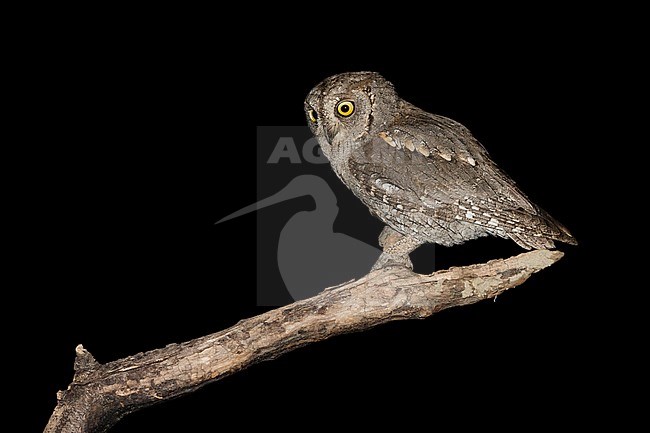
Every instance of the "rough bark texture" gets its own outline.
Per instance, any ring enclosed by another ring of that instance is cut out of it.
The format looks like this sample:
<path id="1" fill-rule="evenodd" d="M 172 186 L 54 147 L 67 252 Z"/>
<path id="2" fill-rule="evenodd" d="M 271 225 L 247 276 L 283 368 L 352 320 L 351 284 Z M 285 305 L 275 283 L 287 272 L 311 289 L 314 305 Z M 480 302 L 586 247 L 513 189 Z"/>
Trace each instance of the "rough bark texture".
<path id="1" fill-rule="evenodd" d="M 361 331 L 389 321 L 425 317 L 446 308 L 474 303 L 497 295 L 524 282 L 531 274 L 551 265 L 562 257 L 562 252 L 539 250 L 500 260 L 423 275 L 416 274 L 405 268 L 379 269 L 358 280 L 326 290 L 314 297 L 288 305 L 242 321 L 225 330 L 181 344 L 171 344 L 166 347 L 100 365 L 81 345 L 76 348 L 75 376 L 68 389 L 57 394 L 58 402 L 44 433 L 93 433 L 106 431 L 123 416 L 146 406 L 191 392 L 206 384 L 237 372 L 255 363 L 271 359 L 304 345 L 344 333 Z"/>

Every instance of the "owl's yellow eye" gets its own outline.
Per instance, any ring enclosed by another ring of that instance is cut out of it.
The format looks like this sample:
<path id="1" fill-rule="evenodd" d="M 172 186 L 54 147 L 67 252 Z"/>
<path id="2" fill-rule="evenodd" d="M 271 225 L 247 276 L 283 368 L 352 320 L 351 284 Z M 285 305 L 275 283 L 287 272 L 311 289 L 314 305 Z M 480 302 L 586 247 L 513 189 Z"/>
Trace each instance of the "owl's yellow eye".
<path id="1" fill-rule="evenodd" d="M 353 114 L 353 113 L 355 109 L 354 103 L 351 101 L 340 101 L 337 106 L 337 110 L 338 114 L 344 117 L 348 117 Z"/>
<path id="2" fill-rule="evenodd" d="M 314 109 L 309 109 L 308 111 L 308 115 L 311 122 L 316 123 L 318 118 L 318 116 Z"/>

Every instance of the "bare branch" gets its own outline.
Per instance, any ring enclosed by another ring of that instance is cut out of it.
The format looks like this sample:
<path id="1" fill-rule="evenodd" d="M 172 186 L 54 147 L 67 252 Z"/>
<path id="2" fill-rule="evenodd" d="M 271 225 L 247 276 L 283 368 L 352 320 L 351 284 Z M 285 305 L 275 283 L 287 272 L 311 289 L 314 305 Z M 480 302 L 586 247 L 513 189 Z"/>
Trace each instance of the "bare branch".
<path id="1" fill-rule="evenodd" d="M 191 392 L 204 385 L 232 374 L 260 361 L 269 360 L 304 345 L 345 333 L 361 331 L 389 321 L 426 317 L 446 308 L 474 303 L 497 295 L 524 282 L 532 274 L 554 263 L 564 255 L 558 251 L 539 250 L 483 264 L 454 268 L 429 275 L 418 275 L 405 268 L 391 268 L 374 271 L 359 280 L 326 290 L 314 297 L 288 305 L 242 321 L 225 330 L 181 344 L 174 345 L 100 365 L 81 345 L 76 348 L 75 376 L 68 389 L 57 394 L 58 402 L 44 433 L 93 433 L 106 431 L 123 416 L 146 406 Z"/>

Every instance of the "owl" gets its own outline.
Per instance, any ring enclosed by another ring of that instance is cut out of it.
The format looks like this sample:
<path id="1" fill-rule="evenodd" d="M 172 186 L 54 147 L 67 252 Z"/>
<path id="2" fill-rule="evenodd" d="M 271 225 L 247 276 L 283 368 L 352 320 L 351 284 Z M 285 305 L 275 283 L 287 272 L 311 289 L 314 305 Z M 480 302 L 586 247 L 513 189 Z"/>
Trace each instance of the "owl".
<path id="1" fill-rule="evenodd" d="M 400 98 L 389 81 L 375 72 L 355 72 L 336 75 L 324 80 L 310 91 L 304 103 L 305 111 L 310 128 L 337 176 L 386 226 L 379 237 L 383 252 L 374 268 L 392 265 L 412 266 L 408 254 L 422 244 L 429 243 L 450 246 L 488 235 L 511 239 L 525 249 L 554 249 L 554 240 L 576 245 L 576 240 L 565 227 L 529 199 L 518 187 L 490 158 L 489 154 L 467 128 L 452 119 L 429 113 Z"/>

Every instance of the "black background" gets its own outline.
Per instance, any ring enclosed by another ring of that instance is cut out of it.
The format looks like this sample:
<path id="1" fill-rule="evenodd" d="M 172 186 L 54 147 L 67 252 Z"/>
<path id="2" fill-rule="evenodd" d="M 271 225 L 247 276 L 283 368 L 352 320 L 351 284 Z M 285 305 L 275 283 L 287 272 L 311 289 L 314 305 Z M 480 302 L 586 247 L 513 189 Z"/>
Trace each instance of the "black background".
<path id="1" fill-rule="evenodd" d="M 602 390 L 591 381 L 590 367 L 611 347 L 589 302 L 599 292 L 588 276 L 602 261 L 602 245 L 592 211 L 601 190 L 594 147 L 604 120 L 598 115 L 608 94 L 607 79 L 596 71 L 612 58 L 599 46 L 570 35 L 551 40 L 542 36 L 509 46 L 513 34 L 500 41 L 475 41 L 467 45 L 407 43 L 370 53 L 360 43 L 343 49 L 329 45 L 324 34 L 303 50 L 292 41 L 308 37 L 298 31 L 274 39 L 263 35 L 251 45 L 234 46 L 222 38 L 207 39 L 209 31 L 181 39 L 150 36 L 118 43 L 110 38 L 86 44 L 78 40 L 44 60 L 43 103 L 38 106 L 48 120 L 35 126 L 52 143 L 34 155 L 35 193 L 30 197 L 28 257 L 35 267 L 25 274 L 19 287 L 39 308 L 24 318 L 41 329 L 29 336 L 40 366 L 33 370 L 33 420 L 36 431 L 44 426 L 55 403 L 55 393 L 70 383 L 75 346 L 81 342 L 101 363 L 213 332 L 268 309 L 255 306 L 255 214 L 231 221 L 227 231 L 213 224 L 223 216 L 255 201 L 256 125 L 302 125 L 304 96 L 320 79 L 342 71 L 375 70 L 394 82 L 401 96 L 424 109 L 454 118 L 469 127 L 490 152 L 494 160 L 519 183 L 525 192 L 571 230 L 581 244 L 577 247 L 560 246 L 568 254 L 559 263 L 493 301 L 443 312 L 427 320 L 388 324 L 368 332 L 338 337 L 253 367 L 181 399 L 149 408 L 124 419 L 111 431 L 213 431 L 235 421 L 248 428 L 271 428 L 294 424 L 293 415 L 310 416 L 319 426 L 338 427 L 349 415 L 370 429 L 397 418 L 407 428 L 449 416 L 459 425 L 476 420 L 496 425 L 514 421 L 498 413 L 515 410 L 527 423 L 553 425 L 568 413 L 578 422 L 575 400 L 600 399 Z M 484 238 L 455 248 L 436 248 L 437 268 L 478 262 L 521 252 L 513 242 Z M 347 233 L 379 229 L 346 225 L 344 196 L 336 228 Z M 426 266 L 427 247 L 415 253 L 416 266 Z"/>

